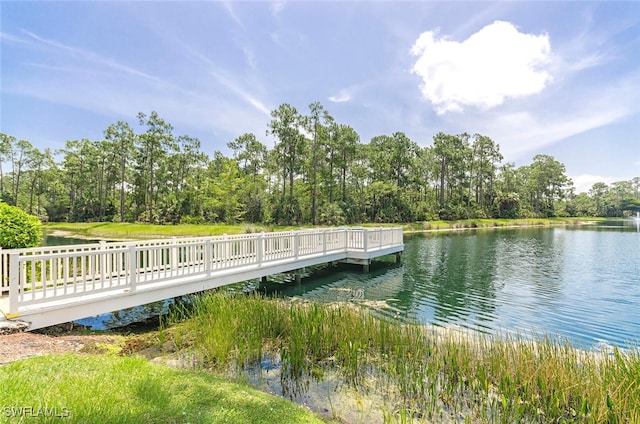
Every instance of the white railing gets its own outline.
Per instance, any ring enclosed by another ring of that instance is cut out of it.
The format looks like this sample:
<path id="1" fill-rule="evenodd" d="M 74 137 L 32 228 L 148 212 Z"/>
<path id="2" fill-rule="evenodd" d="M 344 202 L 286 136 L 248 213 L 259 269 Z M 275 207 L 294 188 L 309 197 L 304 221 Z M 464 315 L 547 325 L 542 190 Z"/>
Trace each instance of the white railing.
<path id="1" fill-rule="evenodd" d="M 142 286 L 182 277 L 214 275 L 218 272 L 275 263 L 281 261 L 293 262 L 299 259 L 341 252 L 368 252 L 392 246 L 403 245 L 402 228 L 334 228 L 197 238 L 179 238 L 134 242 L 102 242 L 93 244 L 22 249 L 0 250 L 0 269 L 2 277 L 0 295 L 9 296 L 9 313 L 16 313 L 19 307 L 50 302 L 54 300 L 115 290 L 135 291 Z"/>

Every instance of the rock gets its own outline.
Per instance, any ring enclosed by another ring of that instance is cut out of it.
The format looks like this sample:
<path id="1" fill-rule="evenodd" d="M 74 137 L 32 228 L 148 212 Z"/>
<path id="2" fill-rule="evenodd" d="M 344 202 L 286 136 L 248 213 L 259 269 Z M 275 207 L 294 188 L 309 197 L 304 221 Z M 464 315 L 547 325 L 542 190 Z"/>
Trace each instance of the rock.
<path id="1" fill-rule="evenodd" d="M 12 334 L 13 333 L 23 332 L 29 328 L 30 324 L 22 321 L 0 321 L 0 335 Z"/>

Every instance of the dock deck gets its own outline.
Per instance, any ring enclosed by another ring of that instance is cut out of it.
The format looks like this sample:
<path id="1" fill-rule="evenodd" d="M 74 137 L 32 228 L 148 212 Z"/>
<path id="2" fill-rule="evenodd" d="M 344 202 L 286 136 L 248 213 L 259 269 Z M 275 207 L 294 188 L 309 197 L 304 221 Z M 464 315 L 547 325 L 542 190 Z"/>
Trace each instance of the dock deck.
<path id="1" fill-rule="evenodd" d="M 5 250 L 0 250 L 0 269 L 2 273 L 0 284 L 0 320 L 20 320 L 28 323 L 31 330 L 215 288 L 244 281 L 297 270 L 319 264 L 337 262 L 357 263 L 367 267 L 372 259 L 391 254 L 399 254 L 404 250 L 402 228 L 331 228 L 281 232 L 193 238 L 178 238 L 133 242 L 104 242 L 93 244 Z"/>

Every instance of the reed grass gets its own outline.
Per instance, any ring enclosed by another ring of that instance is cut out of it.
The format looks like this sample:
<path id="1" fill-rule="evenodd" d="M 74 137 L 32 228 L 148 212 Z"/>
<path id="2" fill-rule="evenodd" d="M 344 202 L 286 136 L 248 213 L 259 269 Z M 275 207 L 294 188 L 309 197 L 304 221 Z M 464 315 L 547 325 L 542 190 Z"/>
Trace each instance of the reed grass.
<path id="1" fill-rule="evenodd" d="M 322 378 L 323 370 L 334 369 L 349 386 L 363 393 L 374 392 L 386 400 L 383 413 L 388 421 L 437 421 L 464 417 L 471 422 L 593 422 L 597 423 L 640 422 L 640 359 L 637 351 L 625 352 L 618 350 L 609 355 L 583 352 L 562 341 L 549 338 L 531 340 L 516 336 L 501 338 L 446 331 L 379 318 L 372 311 L 344 304 L 330 305 L 263 298 L 257 295 L 246 296 L 212 293 L 195 299 L 190 309 L 174 317 L 174 322 L 187 318 L 171 328 L 171 333 L 181 348 L 196 350 L 208 366 L 221 369 L 230 366 L 249 366 L 271 352 L 281 355 L 283 376 L 294 381 L 303 376 Z"/>

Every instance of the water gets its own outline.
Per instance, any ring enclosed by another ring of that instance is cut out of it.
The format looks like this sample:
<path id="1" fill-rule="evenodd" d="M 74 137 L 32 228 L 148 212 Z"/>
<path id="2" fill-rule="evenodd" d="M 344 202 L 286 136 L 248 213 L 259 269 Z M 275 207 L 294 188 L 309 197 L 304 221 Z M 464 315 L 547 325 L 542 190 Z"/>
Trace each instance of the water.
<path id="1" fill-rule="evenodd" d="M 547 334 L 568 340 L 578 347 L 589 349 L 604 345 L 637 346 L 640 336 L 640 223 L 630 220 L 607 222 L 594 226 L 563 228 L 499 229 L 406 237 L 402 265 L 377 267 L 370 275 L 352 271 L 342 271 L 305 281 L 300 285 L 268 285 L 262 288 L 268 292 L 278 291 L 282 296 L 296 296 L 321 302 L 348 301 L 369 305 L 383 315 L 445 327 L 460 327 L 487 333 L 516 332 L 525 336 L 539 336 Z"/>
<path id="2" fill-rule="evenodd" d="M 606 222 L 596 225 L 560 228 L 503 229 L 405 236 L 405 251 L 400 265 L 375 262 L 369 274 L 362 273 L 358 266 L 343 266 L 315 272 L 298 285 L 280 276 L 270 278 L 271 283 L 260 285 L 261 291 L 325 302 L 345 301 L 368 305 L 383 315 L 445 327 L 460 327 L 487 333 L 518 332 L 524 336 L 549 334 L 566 338 L 577 346 L 588 349 L 603 345 L 636 346 L 640 338 L 640 221 L 632 219 Z M 170 302 L 152 304 L 78 321 L 95 329 L 108 329 L 130 324 L 165 312 Z M 84 240 L 48 236 L 47 245 L 88 243 Z"/>
<path id="3" fill-rule="evenodd" d="M 91 244 L 99 242 L 96 240 L 83 239 L 77 238 L 56 236 L 44 233 L 42 240 L 41 246 L 64 246 L 80 244 Z"/>

